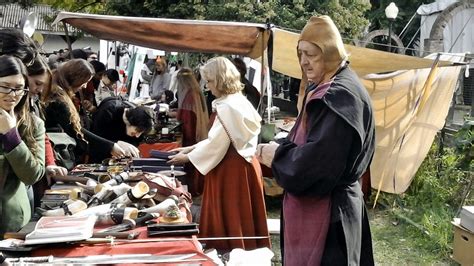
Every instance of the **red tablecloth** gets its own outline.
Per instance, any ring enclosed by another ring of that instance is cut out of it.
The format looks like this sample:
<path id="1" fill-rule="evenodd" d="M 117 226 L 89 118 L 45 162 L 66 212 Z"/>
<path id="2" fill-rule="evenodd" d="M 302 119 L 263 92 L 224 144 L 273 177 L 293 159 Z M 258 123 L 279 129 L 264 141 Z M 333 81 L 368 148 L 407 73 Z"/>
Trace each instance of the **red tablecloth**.
<path id="1" fill-rule="evenodd" d="M 201 261 L 196 261 L 182 262 L 191 264 L 196 263 L 202 265 L 215 265 L 210 258 L 205 255 L 200 249 L 199 244 L 196 237 L 179 237 L 179 240 L 166 242 L 127 243 L 121 243 L 117 242 L 113 245 L 108 243 L 85 245 L 86 244 L 66 245 L 63 247 L 43 247 L 32 251 L 32 256 L 47 256 L 52 255 L 56 257 L 71 257 L 97 255 L 135 254 L 171 255 L 197 253 L 196 255 L 188 259 L 205 259 Z M 165 238 L 148 238 L 146 232 L 146 227 L 141 227 L 135 230 L 141 231 L 141 233 L 138 239 L 167 239 Z M 175 265 L 178 263 L 161 263 L 158 265 Z M 151 264 L 143 264 L 147 266 Z"/>
<path id="2" fill-rule="evenodd" d="M 180 147 L 180 143 L 178 142 L 171 142 L 169 143 L 155 143 L 151 144 L 143 143 L 138 146 L 141 156 L 145 158 L 149 158 L 150 156 L 150 151 L 153 150 L 167 151 Z"/>

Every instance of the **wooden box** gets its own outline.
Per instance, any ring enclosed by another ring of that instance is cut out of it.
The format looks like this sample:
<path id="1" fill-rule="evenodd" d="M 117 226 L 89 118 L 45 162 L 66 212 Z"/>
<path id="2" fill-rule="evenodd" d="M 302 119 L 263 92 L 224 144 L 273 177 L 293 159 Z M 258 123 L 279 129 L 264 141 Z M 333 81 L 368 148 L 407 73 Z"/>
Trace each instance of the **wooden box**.
<path id="1" fill-rule="evenodd" d="M 454 230 L 453 253 L 453 259 L 457 262 L 464 266 L 465 264 L 470 266 L 474 265 L 474 233 L 469 231 L 461 226 L 460 227 L 459 219 L 455 219 L 452 223 L 454 226 Z"/>

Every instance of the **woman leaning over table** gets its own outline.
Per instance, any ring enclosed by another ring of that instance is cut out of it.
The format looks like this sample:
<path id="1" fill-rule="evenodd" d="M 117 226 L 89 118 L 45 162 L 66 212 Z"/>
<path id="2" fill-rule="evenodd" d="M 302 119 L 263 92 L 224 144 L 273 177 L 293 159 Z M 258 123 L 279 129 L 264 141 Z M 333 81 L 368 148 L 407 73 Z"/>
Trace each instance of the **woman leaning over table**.
<path id="1" fill-rule="evenodd" d="M 170 157 L 169 163 L 178 164 L 191 162 L 199 172 L 205 175 L 200 220 L 200 237 L 236 237 L 231 240 L 207 241 L 207 248 L 215 248 L 221 252 L 227 252 L 235 248 L 241 248 L 247 250 L 263 247 L 270 247 L 269 235 L 266 220 L 266 214 L 260 165 L 254 155 L 256 150 L 261 118 L 250 102 L 241 93 L 243 86 L 240 81 L 240 74 L 231 61 L 223 57 L 216 57 L 208 61 L 201 69 L 203 79 L 206 81 L 206 85 L 216 97 L 212 104 L 214 113 L 211 118 L 212 124 L 207 138 L 192 146 L 180 148 L 178 154 Z M 244 240 L 243 237 L 261 237 Z"/>
<path id="2" fill-rule="evenodd" d="M 27 75 L 25 67 L 17 57 L 5 56 L 0 56 L 0 174 L 0 239 L 3 239 L 3 234 L 8 231 L 17 231 L 31 219 L 31 209 L 25 185 L 31 185 L 41 178 L 45 172 L 44 152 L 45 134 L 43 122 L 29 112 L 29 97 L 27 88 Z"/>
<path id="3" fill-rule="evenodd" d="M 75 152 L 77 164 L 87 162 L 88 145 L 94 143 L 95 147 L 105 150 L 113 157 L 123 157 L 125 156 L 138 157 L 139 153 L 137 148 L 131 144 L 123 141 L 113 142 L 95 134 L 82 127 L 78 111 L 74 105 L 73 100 L 77 92 L 85 87 L 88 81 L 90 81 L 94 74 L 94 70 L 90 64 L 84 59 L 72 59 L 60 66 L 53 74 L 53 85 L 48 88 L 44 93 L 42 98 L 45 104 L 46 128 L 59 128 L 76 140 L 76 147 Z"/>

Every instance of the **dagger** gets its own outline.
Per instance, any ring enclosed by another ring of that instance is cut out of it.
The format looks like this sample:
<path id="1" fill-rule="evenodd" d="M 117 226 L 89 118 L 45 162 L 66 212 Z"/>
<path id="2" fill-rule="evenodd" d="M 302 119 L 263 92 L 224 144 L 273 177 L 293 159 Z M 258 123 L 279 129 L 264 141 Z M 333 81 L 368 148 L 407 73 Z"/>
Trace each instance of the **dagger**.
<path id="1" fill-rule="evenodd" d="M 154 219 L 158 217 L 158 214 L 154 213 L 146 213 L 146 214 L 133 220 L 134 219 L 124 219 L 122 223 L 117 225 L 111 226 L 104 229 L 97 231 L 100 233 L 121 232 L 130 230 L 138 226 L 142 226 L 143 225 L 148 221 Z"/>

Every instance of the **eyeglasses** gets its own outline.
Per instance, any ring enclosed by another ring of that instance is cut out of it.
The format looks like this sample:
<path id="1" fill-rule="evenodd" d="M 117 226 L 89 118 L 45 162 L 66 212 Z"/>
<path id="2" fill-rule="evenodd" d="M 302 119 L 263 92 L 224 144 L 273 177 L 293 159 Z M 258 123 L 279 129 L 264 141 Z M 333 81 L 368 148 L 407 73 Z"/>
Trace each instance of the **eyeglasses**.
<path id="1" fill-rule="evenodd" d="M 19 96 L 23 95 L 30 90 L 26 89 L 20 88 L 13 88 L 4 86 L 0 86 L 0 93 L 6 94 L 10 94 L 12 91 L 14 95 Z"/>

